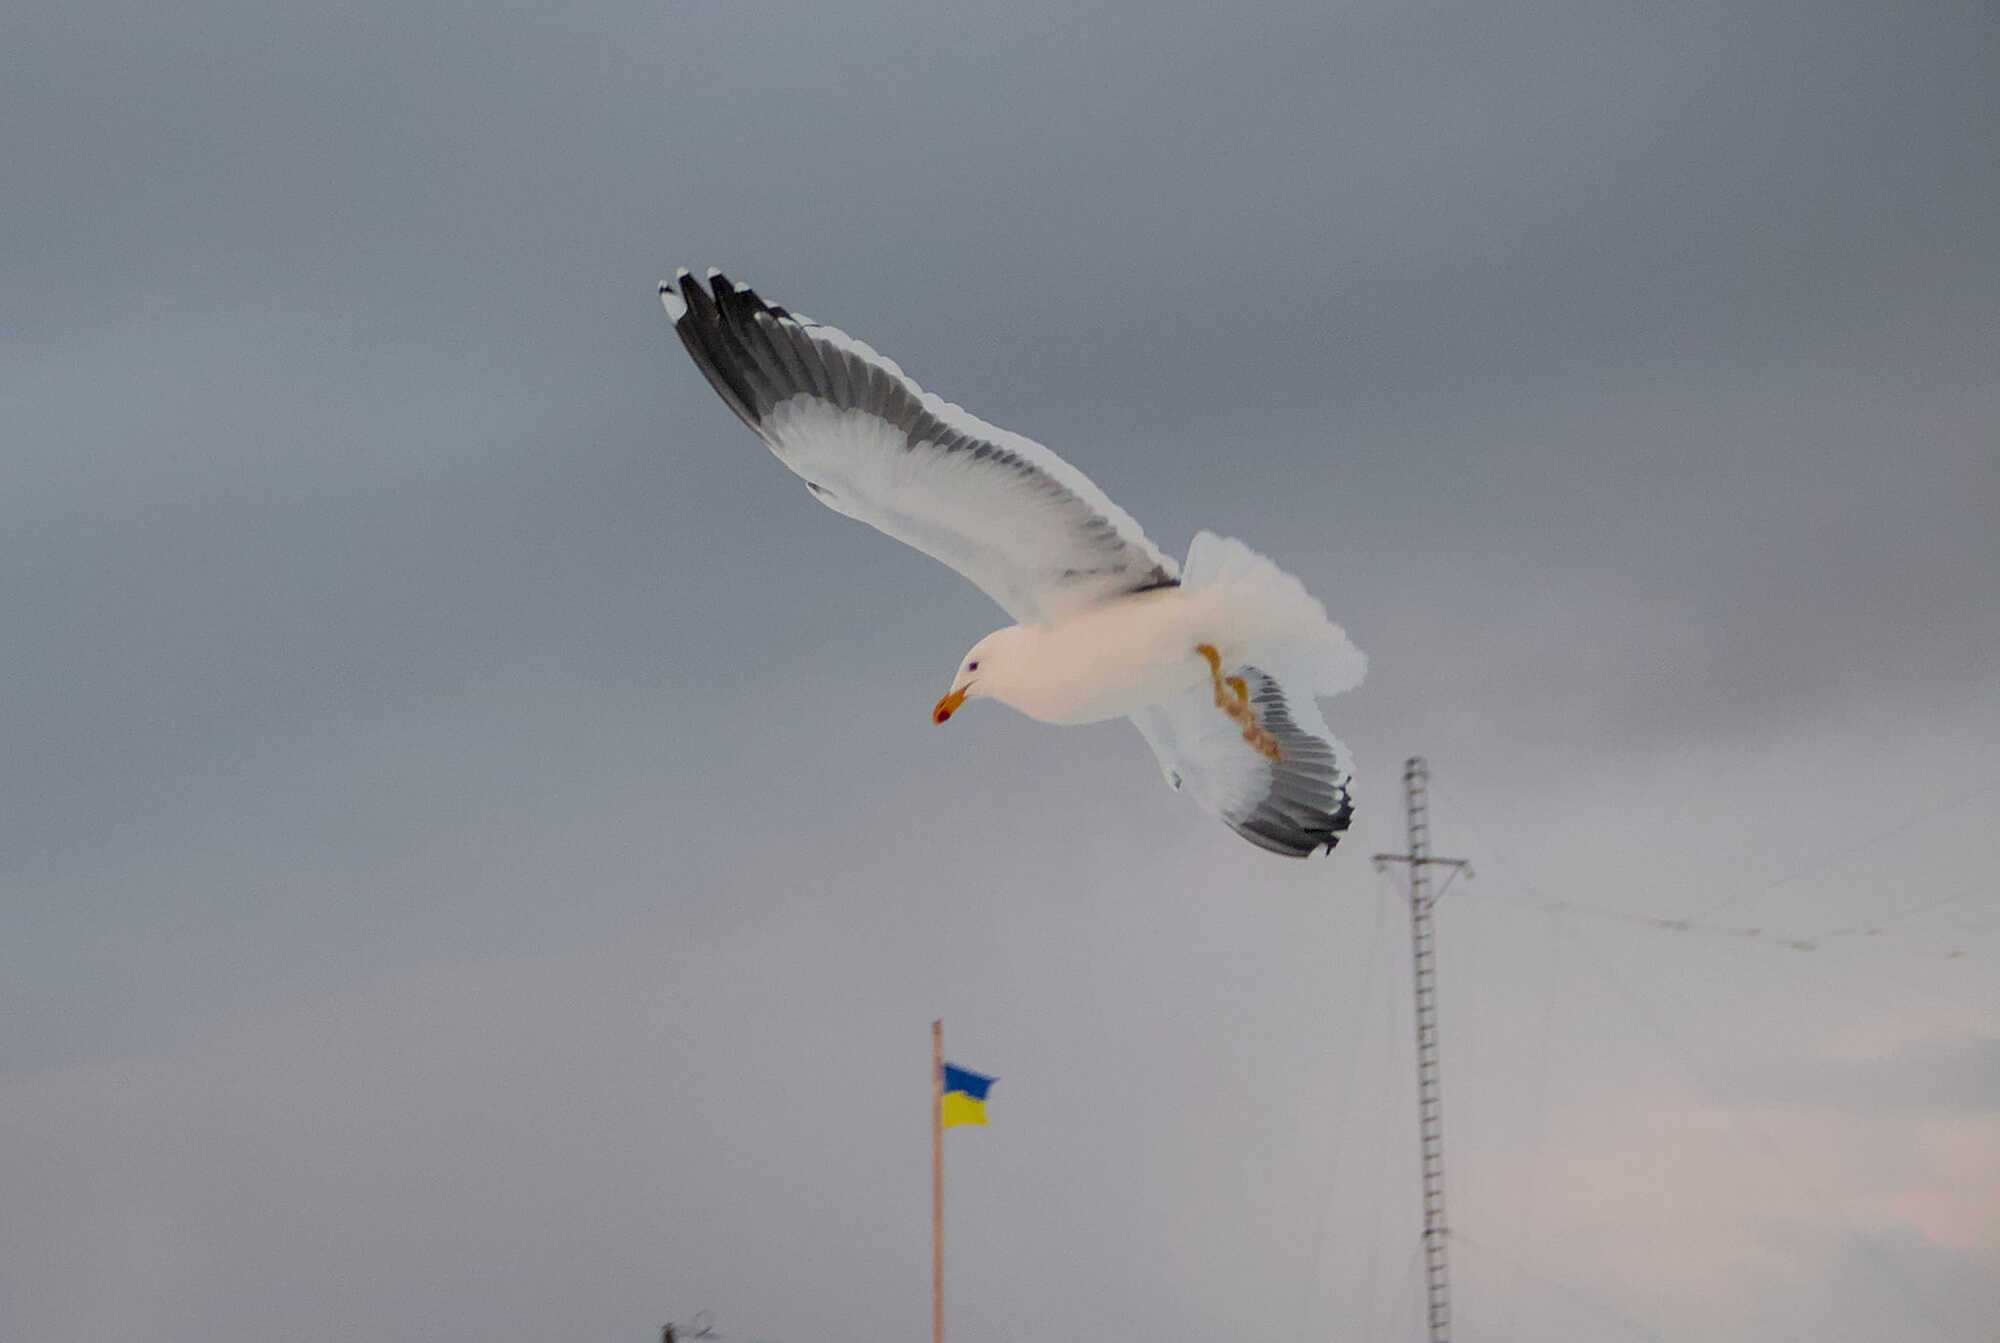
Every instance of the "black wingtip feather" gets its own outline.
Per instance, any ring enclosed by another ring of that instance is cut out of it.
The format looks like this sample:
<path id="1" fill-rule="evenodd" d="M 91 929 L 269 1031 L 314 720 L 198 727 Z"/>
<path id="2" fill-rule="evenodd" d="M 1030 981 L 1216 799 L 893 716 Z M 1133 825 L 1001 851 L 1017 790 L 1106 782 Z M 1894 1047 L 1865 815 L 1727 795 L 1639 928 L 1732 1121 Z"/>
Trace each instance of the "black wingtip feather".
<path id="1" fill-rule="evenodd" d="M 1256 686 L 1252 696 L 1261 724 L 1277 738 L 1282 758 L 1272 766 L 1270 791 L 1248 815 L 1229 821 L 1232 829 L 1259 848 L 1302 859 L 1322 851 L 1331 853 L 1351 824 L 1353 808 L 1348 778 L 1329 743 L 1307 734 L 1293 719 L 1283 691 L 1277 682 L 1255 667 L 1243 667 L 1239 672 Z"/>
<path id="2" fill-rule="evenodd" d="M 756 409 L 756 396 L 741 370 L 741 361 L 728 347 L 720 312 L 715 302 L 699 282 L 684 270 L 679 273 L 681 298 L 687 303 L 687 311 L 674 326 L 688 352 L 713 388 L 736 415 L 754 430 L 760 418 Z"/>

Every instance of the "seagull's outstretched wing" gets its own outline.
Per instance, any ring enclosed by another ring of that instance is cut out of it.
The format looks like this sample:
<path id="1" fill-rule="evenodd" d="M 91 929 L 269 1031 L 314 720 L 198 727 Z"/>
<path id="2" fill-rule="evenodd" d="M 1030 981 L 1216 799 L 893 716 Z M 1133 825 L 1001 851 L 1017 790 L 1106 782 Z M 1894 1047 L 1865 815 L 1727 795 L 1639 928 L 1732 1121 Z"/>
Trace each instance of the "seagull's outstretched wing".
<path id="1" fill-rule="evenodd" d="M 722 399 L 825 504 L 943 561 L 985 591 L 1019 622 L 1046 622 L 1119 595 L 1177 582 L 1178 566 L 1147 539 L 1138 525 L 1082 473 L 1039 444 L 986 423 L 918 387 L 891 361 L 840 331 L 770 305 L 713 270 L 708 291 L 684 269 L 659 292 L 682 343 Z"/>
<path id="2" fill-rule="evenodd" d="M 1246 840 L 1272 852 L 1303 858 L 1321 847 L 1331 850 L 1352 821 L 1351 768 L 1345 748 L 1331 735 L 1307 691 L 1289 701 L 1277 679 L 1253 666 L 1238 671 L 1246 682 L 1252 711 L 1278 744 L 1281 759 L 1274 762 L 1244 742 L 1235 724 L 1215 707 L 1207 685 L 1130 715 L 1154 752 L 1171 787 L 1184 790 Z"/>

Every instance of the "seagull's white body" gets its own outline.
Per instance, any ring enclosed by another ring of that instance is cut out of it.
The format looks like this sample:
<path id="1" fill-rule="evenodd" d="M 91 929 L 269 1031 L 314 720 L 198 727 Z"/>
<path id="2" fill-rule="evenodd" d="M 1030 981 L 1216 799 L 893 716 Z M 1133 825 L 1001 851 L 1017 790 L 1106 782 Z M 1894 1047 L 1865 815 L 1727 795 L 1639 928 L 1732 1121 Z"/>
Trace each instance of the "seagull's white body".
<path id="1" fill-rule="evenodd" d="M 1044 625 L 1017 625 L 996 633 L 1006 638 L 1013 656 L 1006 665 L 1020 670 L 984 693 L 1028 716 L 1055 725 L 1078 725 L 1128 716 L 1195 691 L 1207 694 L 1211 678 L 1209 662 L 1195 650 L 1205 645 L 1216 649 L 1224 665 L 1237 666 L 1249 649 L 1291 632 L 1282 603 L 1262 602 L 1230 588 L 1173 586 L 1116 599 Z"/>
<path id="2" fill-rule="evenodd" d="M 1018 666 L 1018 674 L 999 679 L 984 693 L 1032 718 L 1056 725 L 1077 725 L 1121 717 L 1208 684 L 1208 665 L 1194 648 L 1212 637 L 1202 617 L 1208 601 L 1194 600 L 1180 588 L 1163 588 L 1122 598 L 1045 625 L 1016 625 L 998 633 L 1010 637 L 1010 668 Z"/>
<path id="3" fill-rule="evenodd" d="M 1359 685 L 1366 661 L 1299 581 L 1239 541 L 1198 533 L 1183 568 L 1157 548 L 1134 521 L 1080 471 L 1038 443 L 989 424 L 918 388 L 894 363 L 845 333 L 773 306 L 713 270 L 707 289 L 684 270 L 659 293 L 685 347 L 720 397 L 824 503 L 946 563 L 992 596 L 1018 623 L 990 634 L 969 652 L 934 715 L 941 724 L 967 698 L 994 698 L 1040 721 L 1069 725 L 1129 716 L 1152 747 L 1165 777 L 1260 848 L 1299 857 L 1336 843 L 1351 814 L 1345 749 L 1329 733 L 1313 702 Z"/>

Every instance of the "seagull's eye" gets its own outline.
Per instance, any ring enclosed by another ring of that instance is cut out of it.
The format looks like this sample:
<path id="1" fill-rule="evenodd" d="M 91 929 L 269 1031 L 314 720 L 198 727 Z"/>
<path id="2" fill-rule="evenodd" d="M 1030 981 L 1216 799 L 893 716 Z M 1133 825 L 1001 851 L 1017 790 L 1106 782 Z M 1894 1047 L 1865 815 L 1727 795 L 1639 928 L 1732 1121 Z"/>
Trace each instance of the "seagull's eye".
<path id="1" fill-rule="evenodd" d="M 976 671 L 979 667 L 979 663 L 976 661 L 972 661 L 967 664 L 967 671 Z"/>

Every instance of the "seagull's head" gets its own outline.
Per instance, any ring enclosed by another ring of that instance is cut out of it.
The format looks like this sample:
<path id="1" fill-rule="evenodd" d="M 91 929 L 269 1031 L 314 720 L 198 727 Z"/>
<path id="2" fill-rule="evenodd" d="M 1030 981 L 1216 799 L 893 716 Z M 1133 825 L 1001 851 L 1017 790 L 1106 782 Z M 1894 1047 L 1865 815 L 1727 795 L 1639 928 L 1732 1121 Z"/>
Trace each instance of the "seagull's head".
<path id="1" fill-rule="evenodd" d="M 1006 682 L 1016 659 L 1019 627 L 1011 627 L 991 633 L 973 646 L 960 661 L 949 692 L 938 701 L 933 711 L 933 722 L 939 725 L 946 723 L 967 699 L 990 696 Z"/>

